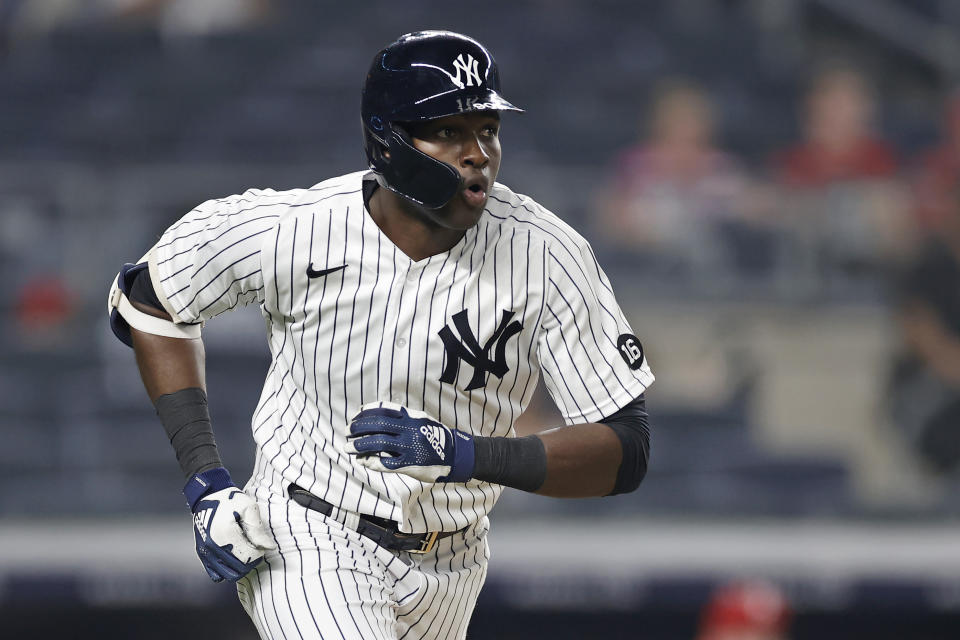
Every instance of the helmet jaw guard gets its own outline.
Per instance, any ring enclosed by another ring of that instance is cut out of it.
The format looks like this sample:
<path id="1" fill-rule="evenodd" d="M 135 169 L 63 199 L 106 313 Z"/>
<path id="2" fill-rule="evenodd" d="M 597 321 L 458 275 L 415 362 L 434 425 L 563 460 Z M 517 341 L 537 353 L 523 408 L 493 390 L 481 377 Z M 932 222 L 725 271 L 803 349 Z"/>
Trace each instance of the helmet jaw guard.
<path id="1" fill-rule="evenodd" d="M 444 206 L 455 196 L 461 185 L 461 176 L 453 166 L 435 159 L 414 147 L 408 134 L 399 126 L 386 124 L 386 142 L 371 134 L 365 127 L 365 145 L 370 163 L 380 185 L 428 209 L 438 209 Z M 384 150 L 390 154 L 387 158 Z"/>
<path id="2" fill-rule="evenodd" d="M 387 150 L 390 154 L 389 158 L 383 158 L 382 169 L 377 174 L 377 180 L 381 185 L 427 209 L 439 209 L 450 201 L 460 189 L 461 180 L 459 171 L 445 162 L 440 162 L 414 147 L 407 132 L 398 126 L 387 125 L 390 133 L 387 137 Z M 402 192 L 395 185 L 403 185 Z"/>
<path id="3" fill-rule="evenodd" d="M 501 97 L 498 70 L 492 55 L 477 41 L 459 34 L 443 31 L 426 31 L 404 35 L 375 56 L 364 85 L 361 108 L 365 150 L 369 165 L 381 185 L 421 206 L 432 209 L 441 208 L 454 197 L 460 186 L 461 178 L 456 168 L 433 158 L 415 149 L 409 136 L 399 123 L 421 121 L 476 111 L 523 111 Z"/>

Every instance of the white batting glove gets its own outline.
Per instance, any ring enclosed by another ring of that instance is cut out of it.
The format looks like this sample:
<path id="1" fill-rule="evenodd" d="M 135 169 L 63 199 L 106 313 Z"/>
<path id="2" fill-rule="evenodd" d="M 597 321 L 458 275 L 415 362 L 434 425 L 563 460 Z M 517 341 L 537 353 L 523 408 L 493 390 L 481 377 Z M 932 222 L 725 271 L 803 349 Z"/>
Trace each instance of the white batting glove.
<path id="1" fill-rule="evenodd" d="M 216 583 L 225 579 L 232 582 L 239 580 L 261 562 L 266 551 L 275 549 L 276 545 L 262 519 L 257 502 L 234 485 L 226 469 L 216 468 L 193 476 L 183 490 L 194 517 L 194 527 L 197 552 L 210 578 Z"/>
<path id="2" fill-rule="evenodd" d="M 355 456 L 358 463 L 372 470 L 384 472 L 402 473 L 424 482 L 465 482 L 471 478 L 474 468 L 474 443 L 471 435 L 445 426 L 429 417 L 426 413 L 390 403 L 376 403 L 363 406 L 351 422 L 349 439 L 346 448 L 347 452 Z"/>

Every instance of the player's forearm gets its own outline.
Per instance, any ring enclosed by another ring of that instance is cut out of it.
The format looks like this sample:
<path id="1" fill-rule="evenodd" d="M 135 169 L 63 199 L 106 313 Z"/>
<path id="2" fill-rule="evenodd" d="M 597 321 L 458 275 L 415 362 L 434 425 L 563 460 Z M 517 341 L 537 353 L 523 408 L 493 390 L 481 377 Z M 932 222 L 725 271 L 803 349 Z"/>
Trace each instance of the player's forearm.
<path id="1" fill-rule="evenodd" d="M 622 446 L 617 436 L 606 424 L 586 423 L 553 429 L 521 438 L 487 437 L 477 436 L 473 438 L 475 456 L 473 478 L 547 496 L 565 498 L 609 496 L 614 490 L 622 457 Z"/>
<path id="2" fill-rule="evenodd" d="M 188 388 L 205 389 L 205 360 L 202 339 L 171 338 L 147 333 L 131 328 L 131 332 L 137 364 L 146 390 L 153 404 L 161 395 L 170 394 Z"/>
<path id="3" fill-rule="evenodd" d="M 650 430 L 643 394 L 613 414 L 604 418 L 601 423 L 586 423 L 553 429 L 522 438 L 493 438 L 475 437 L 474 478 L 554 497 L 585 497 L 604 496 L 630 492 L 637 488 L 645 475 L 649 458 Z"/>
<path id="4" fill-rule="evenodd" d="M 170 338 L 151 334 L 132 329 L 131 334 L 139 370 L 148 394 L 156 409 L 185 477 L 190 478 L 195 474 L 222 466 L 212 429 L 205 392 L 204 348 L 201 339 Z"/>
<path id="5" fill-rule="evenodd" d="M 543 484 L 536 492 L 541 495 L 566 498 L 607 496 L 613 491 L 622 457 L 621 444 L 616 434 L 607 425 L 596 423 L 583 423 L 542 432 L 536 435 L 543 443 L 546 460 L 546 473 Z"/>

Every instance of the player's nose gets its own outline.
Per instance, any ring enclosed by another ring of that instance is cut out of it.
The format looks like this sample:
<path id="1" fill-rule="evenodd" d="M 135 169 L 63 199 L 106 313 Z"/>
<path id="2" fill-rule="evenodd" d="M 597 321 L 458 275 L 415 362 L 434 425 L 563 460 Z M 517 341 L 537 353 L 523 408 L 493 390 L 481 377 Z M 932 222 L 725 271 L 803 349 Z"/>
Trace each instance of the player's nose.
<path id="1" fill-rule="evenodd" d="M 461 152 L 461 161 L 464 166 L 470 166 L 482 168 L 488 164 L 490 157 L 480 140 L 478 135 L 470 135 L 465 142 Z"/>

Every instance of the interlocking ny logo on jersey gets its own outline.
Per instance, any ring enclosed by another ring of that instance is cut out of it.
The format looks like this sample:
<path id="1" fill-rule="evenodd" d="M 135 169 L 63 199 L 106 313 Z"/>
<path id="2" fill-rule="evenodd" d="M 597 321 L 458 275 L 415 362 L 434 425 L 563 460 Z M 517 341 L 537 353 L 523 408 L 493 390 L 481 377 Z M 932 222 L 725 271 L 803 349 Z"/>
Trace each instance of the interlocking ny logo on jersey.
<path id="1" fill-rule="evenodd" d="M 479 62 L 470 54 L 467 54 L 466 60 L 461 52 L 453 62 L 453 64 L 456 75 L 452 77 L 454 83 L 461 89 L 467 86 L 479 86 L 482 84 L 478 66 Z M 461 72 L 465 73 L 466 80 L 465 84 L 461 79 Z"/>
<path id="2" fill-rule="evenodd" d="M 439 332 L 445 348 L 445 365 L 439 381 L 451 384 L 455 382 L 461 359 L 474 367 L 473 375 L 466 389 L 471 390 L 484 386 L 487 373 L 491 373 L 501 379 L 508 370 L 505 353 L 507 341 L 523 329 L 519 321 L 510 322 L 515 312 L 503 310 L 500 324 L 481 348 L 478 338 L 472 334 L 466 309 L 452 316 L 452 321 L 460 337 L 459 340 L 449 326 L 444 326 Z M 494 343 L 496 343 L 495 358 L 491 361 L 489 354 Z"/>

